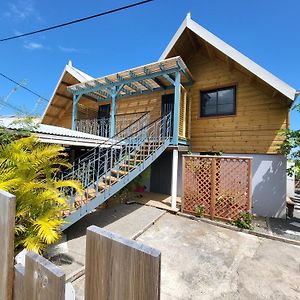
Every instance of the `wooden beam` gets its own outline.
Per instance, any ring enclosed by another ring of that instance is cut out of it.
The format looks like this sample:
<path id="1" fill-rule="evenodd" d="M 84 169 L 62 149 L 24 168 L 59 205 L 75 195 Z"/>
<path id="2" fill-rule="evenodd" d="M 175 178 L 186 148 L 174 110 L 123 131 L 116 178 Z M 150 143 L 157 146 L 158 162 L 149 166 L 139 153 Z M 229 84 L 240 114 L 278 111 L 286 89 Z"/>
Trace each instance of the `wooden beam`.
<path id="1" fill-rule="evenodd" d="M 164 89 L 166 88 L 166 86 L 161 80 L 157 78 L 153 78 L 153 81 L 157 83 L 158 85 Z"/>
<path id="2" fill-rule="evenodd" d="M 199 45 L 192 36 L 192 34 L 190 30 L 188 29 L 187 28 L 187 33 L 189 40 L 190 41 L 195 52 L 197 52 L 199 49 Z"/>
<path id="3" fill-rule="evenodd" d="M 64 81 L 61 81 L 60 84 L 62 85 L 69 86 L 73 85 L 73 83 L 69 83 Z M 75 83 L 74 82 L 74 84 L 75 84 Z"/>
<path id="4" fill-rule="evenodd" d="M 232 71 L 234 68 L 234 61 L 230 58 L 227 56 L 226 57 L 226 63 L 229 71 Z"/>
<path id="5" fill-rule="evenodd" d="M 249 73 L 247 79 L 248 79 L 248 83 L 251 84 L 253 84 L 255 81 L 255 75 L 254 75 L 251 73 Z"/>
<path id="6" fill-rule="evenodd" d="M 272 93 L 272 98 L 274 98 L 279 94 L 278 90 L 274 90 L 273 95 Z"/>
<path id="7" fill-rule="evenodd" d="M 73 98 L 60 93 L 56 93 L 57 96 L 60 97 L 64 98 L 64 99 L 73 101 Z M 97 99 L 94 98 L 88 95 L 85 95 L 85 94 L 81 97 L 95 102 L 97 102 Z"/>
<path id="8" fill-rule="evenodd" d="M 213 48 L 206 42 L 205 43 L 205 47 L 207 52 L 210 59 L 214 59 L 215 57 L 215 53 Z"/>

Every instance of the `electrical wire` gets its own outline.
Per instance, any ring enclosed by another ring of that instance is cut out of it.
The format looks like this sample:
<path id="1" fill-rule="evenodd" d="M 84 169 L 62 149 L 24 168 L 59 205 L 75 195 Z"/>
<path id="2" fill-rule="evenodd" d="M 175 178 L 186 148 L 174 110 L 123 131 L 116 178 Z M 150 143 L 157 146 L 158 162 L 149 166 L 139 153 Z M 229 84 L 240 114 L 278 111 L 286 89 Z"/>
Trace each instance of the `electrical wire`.
<path id="1" fill-rule="evenodd" d="M 26 36 L 32 35 L 43 32 L 48 31 L 62 27 L 68 26 L 77 23 L 89 20 L 95 18 L 99 17 L 127 9 L 138 6 L 154 1 L 155 0 L 147 0 L 135 3 L 125 6 L 110 10 L 86 17 L 79 19 L 60 24 L 45 28 L 26 33 L 13 36 L 0 39 L 0 42 L 2 42 L 19 38 Z"/>
<path id="2" fill-rule="evenodd" d="M 49 100 L 42 96 L 30 89 L 21 84 L 16 81 L 12 79 L 6 75 L 2 73 L 0 73 L 0 77 L 1 76 L 10 81 L 14 83 L 20 87 L 24 89 L 38 97 L 44 101 L 49 102 Z"/>

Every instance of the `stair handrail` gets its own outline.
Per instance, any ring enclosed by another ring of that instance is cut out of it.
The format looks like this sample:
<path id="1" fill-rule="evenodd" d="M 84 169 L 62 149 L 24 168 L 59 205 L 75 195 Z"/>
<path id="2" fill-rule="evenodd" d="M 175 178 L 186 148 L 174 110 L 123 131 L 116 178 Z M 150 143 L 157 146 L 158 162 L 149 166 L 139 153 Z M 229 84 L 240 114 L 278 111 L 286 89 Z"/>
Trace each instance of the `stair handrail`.
<path id="1" fill-rule="evenodd" d="M 92 149 L 79 156 L 73 163 L 73 166 L 77 165 L 81 161 L 84 159 L 88 158 L 88 156 L 93 155 L 96 150 L 100 148 L 102 148 L 106 145 L 110 145 L 117 140 L 118 142 L 119 138 L 118 137 L 123 135 L 126 130 L 128 130 L 136 125 L 145 118 L 146 123 L 148 118 L 150 117 L 150 111 L 145 111 L 141 117 L 140 117 L 134 122 L 130 124 L 119 132 L 118 133 L 102 142 Z"/>
<path id="2" fill-rule="evenodd" d="M 94 156 L 89 157 L 89 159 L 83 160 L 77 165 L 74 165 L 71 171 L 67 174 L 63 175 L 63 179 L 76 179 L 81 181 L 84 189 L 85 189 L 98 180 L 103 176 L 109 173 L 111 174 L 112 169 L 116 164 L 121 162 L 120 157 L 116 156 L 121 156 L 122 152 L 118 153 L 117 149 L 122 149 L 122 147 L 125 147 L 127 155 L 131 155 L 132 152 L 137 151 L 138 147 L 149 137 L 147 131 L 154 127 L 154 131 L 157 131 L 159 128 L 160 136 L 155 136 L 151 138 L 155 139 L 158 137 L 162 140 L 171 138 L 171 112 L 156 119 L 142 128 L 121 140 L 117 141 L 113 144 L 106 148 L 101 148 L 104 152 L 96 156 L 96 152 Z M 108 165 L 109 155 L 110 157 L 109 167 L 108 169 Z M 98 172 L 95 180 L 95 171 Z M 162 125 L 158 128 L 157 127 L 160 123 Z M 88 178 L 90 177 L 94 178 L 91 180 Z M 99 170 L 101 170 L 103 169 L 100 174 Z"/>

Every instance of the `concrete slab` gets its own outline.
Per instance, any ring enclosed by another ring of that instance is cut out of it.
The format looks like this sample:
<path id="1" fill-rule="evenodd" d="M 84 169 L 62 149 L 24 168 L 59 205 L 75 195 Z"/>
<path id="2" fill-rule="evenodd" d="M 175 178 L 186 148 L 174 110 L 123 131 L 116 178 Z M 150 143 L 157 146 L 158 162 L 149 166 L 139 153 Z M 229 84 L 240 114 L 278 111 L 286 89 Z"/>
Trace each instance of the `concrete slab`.
<path id="1" fill-rule="evenodd" d="M 175 208 L 174 210 L 171 206 L 171 196 L 169 195 L 157 193 L 148 192 L 144 192 L 142 193 L 133 193 L 132 196 L 132 200 L 137 203 L 166 210 L 167 211 L 174 212 L 178 212 L 180 208 Z M 177 207 L 179 207 L 181 203 L 181 197 L 177 197 Z"/>
<path id="2" fill-rule="evenodd" d="M 300 299 L 300 247 L 231 230 L 169 214 L 166 214 L 136 240 L 158 249 L 162 251 L 161 299 Z"/>
<path id="3" fill-rule="evenodd" d="M 124 204 L 120 204 L 108 209 L 97 210 L 94 212 L 86 216 L 78 222 L 67 229 L 64 233 L 66 234 L 67 238 L 68 253 L 62 257 L 62 261 L 56 261 L 56 264 L 60 265 L 65 271 L 67 276 L 81 269 L 85 263 L 86 228 L 92 225 L 103 227 L 111 231 L 119 234 L 125 237 L 134 238 L 142 232 L 166 212 L 152 207 L 135 204 L 128 205 Z"/>

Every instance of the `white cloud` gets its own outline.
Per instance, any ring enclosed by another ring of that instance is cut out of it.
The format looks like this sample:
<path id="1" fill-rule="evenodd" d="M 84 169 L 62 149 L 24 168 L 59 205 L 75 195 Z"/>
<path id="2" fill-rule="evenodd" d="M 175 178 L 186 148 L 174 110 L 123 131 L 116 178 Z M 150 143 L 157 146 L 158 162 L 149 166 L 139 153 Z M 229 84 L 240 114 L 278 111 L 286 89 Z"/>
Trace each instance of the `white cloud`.
<path id="1" fill-rule="evenodd" d="M 35 9 L 35 4 L 33 0 L 17 0 L 19 1 L 10 2 L 8 5 L 8 10 L 2 14 L 6 17 L 11 18 L 22 21 L 30 17 L 34 17 L 35 19 L 40 21 L 41 19 L 40 15 L 36 8 Z"/>
<path id="2" fill-rule="evenodd" d="M 25 44 L 23 45 L 25 49 L 32 50 L 43 49 L 46 47 L 43 44 L 34 42 L 25 42 L 27 43 L 23 43 Z"/>
<path id="3" fill-rule="evenodd" d="M 86 51 L 87 50 L 81 49 L 79 49 L 71 47 L 58 46 L 58 49 L 63 52 L 74 53 L 85 53 Z"/>

